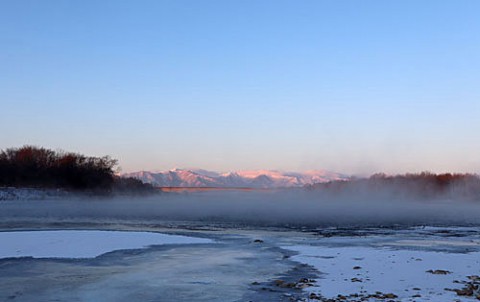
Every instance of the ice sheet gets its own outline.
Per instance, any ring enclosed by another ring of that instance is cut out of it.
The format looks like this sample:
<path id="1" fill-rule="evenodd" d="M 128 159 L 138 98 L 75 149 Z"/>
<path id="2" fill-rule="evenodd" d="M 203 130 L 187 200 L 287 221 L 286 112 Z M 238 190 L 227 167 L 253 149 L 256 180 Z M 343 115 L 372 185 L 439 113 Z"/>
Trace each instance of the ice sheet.
<path id="1" fill-rule="evenodd" d="M 123 249 L 134 249 L 147 247 L 153 245 L 176 244 L 189 244 L 210 243 L 213 241 L 208 239 L 174 235 L 170 235 L 150 232 L 104 231 L 85 230 L 61 230 L 57 231 L 28 231 L 0 232 L 0 258 L 21 257 L 48 258 L 92 258 L 111 251 Z"/>
<path id="2" fill-rule="evenodd" d="M 292 259 L 313 266 L 323 274 L 314 287 L 308 290 L 330 298 L 342 294 L 346 295 L 358 293 L 374 293 L 378 291 L 385 293 L 394 293 L 403 301 L 452 301 L 456 299 L 460 301 L 470 301 L 472 298 L 463 298 L 450 291 L 446 291 L 445 288 L 462 288 L 461 284 L 454 283 L 454 280 L 467 280 L 468 275 L 478 275 L 480 270 L 480 252 L 464 253 L 453 253 L 403 249 L 384 247 L 358 246 L 336 247 L 298 245 L 285 247 L 300 253 Z M 427 273 L 428 270 L 439 270 L 446 270 L 452 273 L 444 275 Z M 352 278 L 357 278 L 361 281 L 356 280 L 352 282 Z"/>

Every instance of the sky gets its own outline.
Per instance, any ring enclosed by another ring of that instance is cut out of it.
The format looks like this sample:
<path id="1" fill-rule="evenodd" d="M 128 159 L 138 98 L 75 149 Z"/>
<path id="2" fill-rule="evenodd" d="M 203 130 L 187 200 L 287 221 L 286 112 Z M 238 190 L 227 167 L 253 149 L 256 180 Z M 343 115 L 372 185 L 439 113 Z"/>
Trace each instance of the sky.
<path id="1" fill-rule="evenodd" d="M 109 155 L 119 160 L 123 172 L 180 168 L 201 168 L 219 171 L 266 169 L 293 171 L 323 169 L 352 174 L 420 172 L 480 172 L 480 0 L 401 0 L 396 1 L 294 0 L 158 0 L 153 1 L 97 0 L 68 1 L 50 0 L 0 0 L 0 149 L 28 144 L 98 156 Z"/>

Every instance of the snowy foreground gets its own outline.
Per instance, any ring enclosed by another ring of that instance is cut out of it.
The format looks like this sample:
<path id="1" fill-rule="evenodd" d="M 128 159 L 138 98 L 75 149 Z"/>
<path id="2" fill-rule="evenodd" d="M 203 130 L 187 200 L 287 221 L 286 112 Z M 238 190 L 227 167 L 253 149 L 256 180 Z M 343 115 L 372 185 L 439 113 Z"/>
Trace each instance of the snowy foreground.
<path id="1" fill-rule="evenodd" d="M 116 225 L 124 231 L 75 230 L 9 231 L 0 232 L 0 301 L 440 301 L 475 301 L 476 275 L 480 274 L 480 234 L 478 228 L 432 227 L 395 230 L 389 229 L 333 229 L 295 231 L 279 229 L 235 229 L 219 227 L 188 230 L 177 226 L 163 229 L 146 225 L 139 227 L 149 232 L 140 232 L 138 226 Z M 98 229 L 113 227 L 109 224 L 94 227 Z"/>
<path id="2" fill-rule="evenodd" d="M 323 238 L 315 241 L 308 245 L 295 245 L 284 247 L 299 253 L 292 259 L 313 266 L 321 273 L 320 278 L 307 290 L 313 293 L 310 297 L 325 297 L 329 298 L 342 296 L 352 298 L 378 296 L 388 300 L 413 301 L 469 301 L 476 295 L 480 296 L 480 291 L 473 292 L 472 297 L 458 296 L 455 290 L 465 287 L 464 283 L 480 280 L 476 275 L 480 274 L 480 254 L 479 250 L 480 242 L 477 229 L 435 228 L 423 228 L 409 231 L 400 231 L 396 234 L 376 235 L 360 237 Z"/>

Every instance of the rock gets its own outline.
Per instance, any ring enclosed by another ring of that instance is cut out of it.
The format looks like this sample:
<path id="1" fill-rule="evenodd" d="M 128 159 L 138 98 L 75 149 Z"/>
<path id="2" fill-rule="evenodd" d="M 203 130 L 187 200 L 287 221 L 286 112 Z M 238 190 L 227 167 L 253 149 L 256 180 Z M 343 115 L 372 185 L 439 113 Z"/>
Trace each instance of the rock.
<path id="1" fill-rule="evenodd" d="M 468 288 L 458 289 L 453 290 L 458 294 L 456 295 L 463 296 L 472 296 L 473 294 L 473 290 L 474 289 L 466 287 Z"/>
<path id="2" fill-rule="evenodd" d="M 398 296 L 392 293 L 387 293 L 385 294 L 381 292 L 377 291 L 375 294 L 371 294 L 367 296 L 367 298 L 382 299 L 380 300 L 390 299 L 394 299 L 398 297 Z"/>
<path id="3" fill-rule="evenodd" d="M 476 281 L 480 281 L 480 276 L 474 275 L 470 276 L 467 276 L 467 278 L 475 282 Z"/>
<path id="4" fill-rule="evenodd" d="M 453 289 L 453 291 L 457 293 L 456 294 L 460 296 L 464 296 L 475 297 L 475 298 L 480 300 L 480 284 L 476 281 L 478 280 L 478 276 L 468 276 L 467 278 L 473 281 L 468 282 L 463 283 L 465 284 L 463 288 L 461 289 Z"/>
<path id="5" fill-rule="evenodd" d="M 297 285 L 297 283 L 293 283 L 295 282 L 291 283 L 284 283 L 279 286 L 282 288 L 295 288 Z"/>
<path id="6" fill-rule="evenodd" d="M 277 286 L 279 286 L 285 283 L 285 281 L 280 279 L 276 280 L 275 279 L 274 284 Z"/>
<path id="7" fill-rule="evenodd" d="M 313 293 L 310 293 L 309 298 L 310 299 L 320 300 L 320 298 L 317 294 Z"/>
<path id="8" fill-rule="evenodd" d="M 312 286 L 311 284 L 307 283 L 300 283 L 295 286 L 295 287 L 299 289 L 302 289 Z"/>
<path id="9" fill-rule="evenodd" d="M 450 271 L 444 270 L 429 270 L 425 272 L 438 275 L 446 275 L 451 273 Z"/>

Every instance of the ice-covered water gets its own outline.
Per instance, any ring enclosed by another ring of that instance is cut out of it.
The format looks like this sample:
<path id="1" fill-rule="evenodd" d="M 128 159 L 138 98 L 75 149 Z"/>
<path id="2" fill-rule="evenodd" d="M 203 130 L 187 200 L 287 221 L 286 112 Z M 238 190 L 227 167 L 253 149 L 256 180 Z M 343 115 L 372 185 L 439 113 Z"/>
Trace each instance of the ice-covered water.
<path id="1" fill-rule="evenodd" d="M 477 238 L 467 237 L 454 237 L 442 238 L 425 236 L 422 240 L 413 230 L 410 235 L 406 231 L 400 236 L 347 237 L 343 238 L 321 238 L 314 241 L 310 241 L 308 245 L 292 245 L 285 248 L 298 252 L 292 259 L 315 267 L 321 274 L 315 286 L 307 289 L 328 298 L 333 298 L 340 294 L 345 295 L 358 294 L 393 293 L 402 301 L 468 301 L 472 298 L 457 296 L 455 292 L 446 289 L 458 289 L 462 287 L 460 282 L 468 280 L 468 276 L 480 274 L 480 246 Z M 434 270 L 441 270 L 445 273 L 431 274 Z"/>
<path id="2" fill-rule="evenodd" d="M 22 242 L 32 244 L 21 252 L 26 255 L 45 256 L 49 258 L 0 258 L 0 301 L 18 301 L 22 302 L 45 301 L 87 301 L 110 302 L 151 301 L 219 302 L 232 301 L 262 301 L 266 302 L 283 301 L 278 299 L 281 293 L 261 290 L 261 286 L 252 287 L 253 282 L 268 283 L 290 269 L 296 264 L 288 260 L 282 250 L 263 244 L 254 242 L 253 238 L 226 232 L 198 232 L 175 229 L 176 232 L 200 237 L 173 236 L 150 232 L 66 231 L 3 232 L 3 236 L 10 236 L 9 241 L 4 237 L 0 238 L 0 249 L 17 252 L 13 244 L 6 245 L 5 242 L 15 243 L 22 236 Z M 95 258 L 82 258 L 88 256 L 93 256 L 114 249 L 121 249 Z M 54 256 L 83 257 L 79 259 L 69 258 L 50 258 Z M 154 244 L 151 248 L 140 248 Z"/>
<path id="3" fill-rule="evenodd" d="M 480 227 L 467 221 L 478 221 L 479 205 L 473 204 L 459 207 L 462 211 L 447 212 L 458 205 L 449 204 L 439 209 L 428 204 L 407 204 L 400 212 L 396 206 L 382 205 L 380 212 L 374 204 L 359 204 L 352 208 L 349 204 L 319 204 L 286 196 L 278 202 L 272 196 L 261 202 L 253 195 L 245 201 L 234 193 L 230 198 L 209 200 L 185 195 L 158 200 L 108 200 L 2 201 L 0 207 L 0 282 L 0 301 L 93 301 L 116 302 L 139 301 L 251 301 L 307 301 L 310 292 L 333 298 L 339 294 L 387 292 L 399 296 L 393 301 L 466 301 L 473 298 L 460 296 L 444 288 L 461 289 L 464 285 L 470 275 L 480 275 Z M 313 287 L 281 287 L 276 283 L 279 279 L 290 285 L 303 280 L 318 280 Z M 449 270 L 448 274 L 430 274 L 427 270 Z M 71 231 L 75 229 L 88 229 L 92 231 Z M 64 231 L 32 231 L 53 229 Z M 347 301 L 359 301 L 354 296 Z M 188 236 L 164 235 L 174 233 Z"/>
<path id="4" fill-rule="evenodd" d="M 126 249 L 135 249 L 142 248 L 154 245 L 177 244 L 189 244 L 210 243 L 213 241 L 208 239 L 148 232 L 105 231 L 91 230 L 58 230 L 54 231 L 18 231 L 0 232 L 0 258 L 23 257 L 46 258 L 92 258 L 111 251 Z"/>

